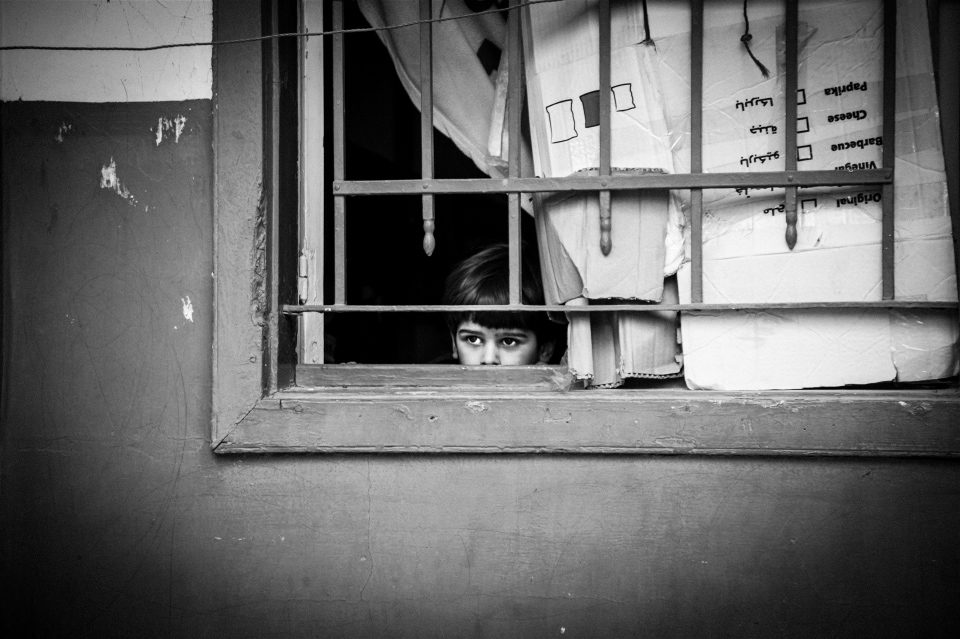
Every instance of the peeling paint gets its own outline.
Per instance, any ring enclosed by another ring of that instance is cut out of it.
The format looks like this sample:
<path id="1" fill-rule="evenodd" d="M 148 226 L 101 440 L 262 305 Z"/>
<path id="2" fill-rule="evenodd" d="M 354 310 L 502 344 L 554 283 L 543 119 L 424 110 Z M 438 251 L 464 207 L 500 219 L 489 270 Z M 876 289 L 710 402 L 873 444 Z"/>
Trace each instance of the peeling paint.
<path id="1" fill-rule="evenodd" d="M 100 187 L 114 191 L 121 197 L 127 200 L 131 206 L 136 204 L 137 200 L 121 182 L 117 176 L 115 159 L 111 157 L 109 165 L 103 165 L 101 169 Z"/>
<path id="2" fill-rule="evenodd" d="M 256 213 L 254 233 L 254 242 L 252 258 L 253 262 L 253 276 L 251 284 L 251 319 L 254 325 L 263 327 L 265 320 L 266 294 L 265 276 L 266 266 L 266 195 L 263 187 L 262 174 L 258 178 L 257 189 L 259 193 L 258 203 Z"/>
<path id="3" fill-rule="evenodd" d="M 681 437 L 659 437 L 654 440 L 658 446 L 679 449 L 699 447 L 700 445 L 699 441 L 693 438 L 688 439 Z"/>
<path id="4" fill-rule="evenodd" d="M 483 402 L 477 401 L 470 401 L 465 404 L 465 408 L 470 411 L 474 413 L 479 413 L 488 410 L 488 408 Z"/>
<path id="5" fill-rule="evenodd" d="M 759 399 L 755 402 L 757 406 L 764 408 L 780 408 L 785 406 L 785 400 L 775 400 Z"/>
<path id="6" fill-rule="evenodd" d="M 186 298 L 181 298 L 183 305 L 183 314 L 184 318 L 193 323 L 193 315 L 194 311 L 192 303 L 189 296 L 186 296 Z"/>
<path id="7" fill-rule="evenodd" d="M 576 379 L 575 375 L 568 370 L 566 370 L 553 372 L 547 379 L 555 389 L 561 392 L 568 392 Z"/>
<path id="8" fill-rule="evenodd" d="M 906 410 L 915 417 L 919 417 L 924 415 L 932 409 L 932 405 L 926 402 L 921 402 L 916 405 L 911 407 Z"/>
<path id="9" fill-rule="evenodd" d="M 546 409 L 546 414 L 543 420 L 544 423 L 570 423 L 572 420 L 572 415 L 569 411 L 559 416 L 553 416 L 549 407 Z"/>
<path id="10" fill-rule="evenodd" d="M 166 133 L 169 138 L 171 133 L 174 139 L 174 143 L 178 143 L 180 137 L 183 133 L 187 118 L 181 114 L 179 114 L 171 120 L 171 119 L 162 116 L 158 118 L 158 122 L 155 130 L 156 136 L 156 146 L 160 145 Z"/>
<path id="11" fill-rule="evenodd" d="M 116 163 L 112 157 L 109 165 L 104 165 L 101 170 L 100 188 L 114 189 L 117 188 L 118 182 L 116 175 Z"/>
<path id="12" fill-rule="evenodd" d="M 72 125 L 65 122 L 63 122 L 58 128 L 56 135 L 54 136 L 54 140 L 59 143 L 62 143 L 64 139 L 64 134 L 72 130 Z"/>
<path id="13" fill-rule="evenodd" d="M 186 120 L 185 116 L 177 114 L 179 115 L 174 119 L 175 131 L 175 143 L 178 143 L 180 135 L 182 134 Z"/>

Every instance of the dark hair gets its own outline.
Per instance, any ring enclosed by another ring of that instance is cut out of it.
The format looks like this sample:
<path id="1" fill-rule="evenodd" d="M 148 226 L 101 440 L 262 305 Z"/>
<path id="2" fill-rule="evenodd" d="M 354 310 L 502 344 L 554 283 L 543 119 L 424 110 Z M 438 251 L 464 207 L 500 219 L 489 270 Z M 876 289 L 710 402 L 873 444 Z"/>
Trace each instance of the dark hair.
<path id="1" fill-rule="evenodd" d="M 509 303 L 509 247 L 505 244 L 496 244 L 488 247 L 461 262 L 446 279 L 443 303 L 449 305 L 485 305 Z M 556 327 L 544 311 L 464 311 L 446 313 L 446 320 L 451 333 L 455 333 L 462 323 L 471 321 L 488 328 L 499 329 L 516 328 L 534 331 L 540 341 L 551 341 L 555 339 Z M 544 295 L 538 262 L 532 249 L 523 246 L 521 265 L 521 295 L 524 304 L 539 305 L 544 303 Z"/>

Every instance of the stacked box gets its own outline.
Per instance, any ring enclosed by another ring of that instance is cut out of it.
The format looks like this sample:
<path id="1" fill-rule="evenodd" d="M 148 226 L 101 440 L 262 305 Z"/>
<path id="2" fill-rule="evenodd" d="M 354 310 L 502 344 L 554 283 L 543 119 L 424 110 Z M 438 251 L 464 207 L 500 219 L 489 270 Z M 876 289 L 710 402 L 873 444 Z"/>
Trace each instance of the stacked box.
<path id="1" fill-rule="evenodd" d="M 691 388 L 732 389 L 796 388 L 935 379 L 958 373 L 956 311 L 833 311 L 684 314 L 681 324 L 685 378 Z M 708 190 L 704 192 L 703 249 L 704 302 L 798 302 L 879 300 L 881 296 L 881 189 L 850 187 L 800 190 L 798 241 L 793 251 L 786 245 L 783 189 Z M 798 168 L 802 170 L 844 170 L 882 167 L 882 93 L 883 9 L 880 0 L 802 2 L 800 10 L 798 102 Z M 898 3 L 895 213 L 896 299 L 954 301 L 957 295 L 952 238 L 925 2 L 910 0 Z M 784 169 L 784 42 L 782 2 L 749 2 L 750 53 L 773 72 L 766 79 L 740 39 L 745 29 L 742 2 L 707 2 L 704 24 L 704 171 L 772 171 Z M 689 171 L 689 8 L 651 0 L 648 25 L 657 47 L 645 46 L 641 3 L 613 4 L 613 166 L 684 172 Z M 547 20 L 530 19 L 553 4 L 530 8 L 526 58 L 533 144 L 538 175 L 559 175 L 596 166 L 599 145 L 590 110 L 589 89 L 597 85 L 596 1 L 567 1 Z M 605 271 L 604 283 L 592 282 L 581 296 L 600 290 L 617 290 L 612 296 L 654 300 L 648 287 L 630 274 L 675 268 L 668 248 L 661 263 L 603 264 L 598 250 L 587 257 L 583 235 L 597 221 L 594 205 L 580 205 L 583 228 L 576 235 L 569 219 L 557 223 L 548 211 L 539 218 L 548 255 L 566 255 L 568 284 Z M 678 271 L 680 301 L 690 301 L 689 242 L 686 238 L 686 260 Z M 613 247 L 638 250 L 637 237 L 620 235 L 614 219 Z M 635 108 L 619 111 L 623 98 L 628 84 Z M 674 229 L 672 210 L 662 237 L 669 246 Z"/>
<path id="2" fill-rule="evenodd" d="M 630 299 L 660 302 L 664 295 L 664 276 L 675 273 L 682 258 L 682 216 L 679 199 L 666 192 L 616 192 L 611 197 L 612 248 L 607 256 L 600 249 L 599 203 L 597 194 L 564 194 L 536 199 L 537 229 L 547 303 L 582 304 L 605 299 Z M 594 172 L 599 164 L 599 95 L 598 84 L 599 46 L 596 27 L 596 2 L 572 0 L 528 8 L 525 12 L 525 64 L 535 168 L 538 176 L 555 177 Z M 612 92 L 611 96 L 612 164 L 618 172 L 674 172 L 674 157 L 659 76 L 661 67 L 655 47 L 644 45 L 642 10 L 622 4 L 613 4 Z M 675 313 L 599 314 L 570 314 L 568 365 L 575 376 L 598 386 L 618 386 L 625 378 L 676 376 L 680 370 Z"/>
<path id="3" fill-rule="evenodd" d="M 734 389 L 803 388 L 945 378 L 957 374 L 957 317 L 955 311 L 815 310 L 683 314 L 682 334 L 686 381 L 691 388 Z M 802 189 L 798 194 L 798 242 L 792 251 L 786 246 L 782 189 L 710 191 L 705 195 L 703 284 L 705 303 L 759 302 L 875 301 L 881 299 L 881 190 L 877 187 Z M 798 170 L 850 170 L 882 167 L 883 13 L 880 1 L 801 4 L 798 94 Z M 957 293 L 951 227 L 924 2 L 900 2 L 898 14 L 895 197 L 895 296 L 902 300 L 954 301 Z M 783 169 L 783 108 L 784 93 L 782 17 L 750 20 L 758 56 L 776 60 L 777 74 L 763 81 L 751 61 L 742 61 L 737 74 L 728 72 L 734 65 L 705 60 L 705 78 L 727 69 L 727 83 L 705 83 L 705 170 L 722 172 Z M 708 29 L 704 43 L 712 51 L 738 34 L 739 24 Z M 689 262 L 680 269 L 681 300 L 689 301 Z M 721 131 L 721 122 L 735 122 L 737 126 Z"/>

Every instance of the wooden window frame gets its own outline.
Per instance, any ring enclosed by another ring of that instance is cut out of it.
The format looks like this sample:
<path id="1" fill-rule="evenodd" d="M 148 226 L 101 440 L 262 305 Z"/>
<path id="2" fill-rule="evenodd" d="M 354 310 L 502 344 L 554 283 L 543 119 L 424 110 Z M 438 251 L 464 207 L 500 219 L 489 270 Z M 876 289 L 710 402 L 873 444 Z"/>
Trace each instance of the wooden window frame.
<path id="1" fill-rule="evenodd" d="M 465 367 L 340 367 L 340 383 L 297 386 L 296 315 L 318 308 L 282 303 L 296 287 L 296 246 L 292 250 L 279 206 L 278 107 L 280 79 L 277 40 L 217 47 L 214 62 L 215 263 L 212 449 L 217 453 L 340 452 L 418 453 L 568 453 L 847 456 L 960 456 L 960 395 L 956 389 L 916 391 L 839 390 L 727 392 L 678 390 L 563 392 L 556 367 L 478 370 Z M 217 0 L 214 5 L 215 40 L 276 34 L 276 5 L 266 0 Z M 692 176 L 644 176 L 645 183 L 628 176 L 610 176 L 608 155 L 596 178 L 556 181 L 549 189 L 681 188 Z M 469 181 L 433 181 L 425 163 L 424 180 L 382 185 L 383 191 L 431 194 L 480 188 Z M 884 215 L 884 302 L 856 306 L 898 306 L 892 295 L 892 216 Z M 505 191 L 510 193 L 511 212 L 519 216 L 519 193 L 543 190 L 544 186 L 511 174 Z M 789 168 L 763 185 L 788 187 L 788 193 L 819 178 Z M 729 185 L 727 176 L 695 175 L 695 189 Z M 892 172 L 881 169 L 862 178 L 892 187 Z M 695 214 L 693 255 L 699 263 L 699 219 Z M 511 301 L 518 300 L 518 281 L 511 281 Z M 609 144 L 609 117 L 600 132 Z M 700 169 L 697 149 L 691 162 L 695 173 Z M 703 299 L 694 277 L 693 300 Z M 338 181 L 342 195 L 354 186 Z M 322 365 L 309 374 L 323 380 Z M 336 305 L 346 302 L 338 285 Z M 954 236 L 958 226 L 954 203 Z"/>

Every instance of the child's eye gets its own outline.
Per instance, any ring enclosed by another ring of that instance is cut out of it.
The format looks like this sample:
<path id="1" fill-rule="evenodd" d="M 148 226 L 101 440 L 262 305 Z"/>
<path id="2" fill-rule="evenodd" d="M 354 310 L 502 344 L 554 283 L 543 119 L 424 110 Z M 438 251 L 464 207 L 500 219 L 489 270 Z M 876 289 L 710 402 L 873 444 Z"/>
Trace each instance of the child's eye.
<path id="1" fill-rule="evenodd" d="M 482 341 L 481 337 L 476 335 L 468 335 L 464 338 L 467 343 L 474 345 L 481 345 Z"/>
<path id="2" fill-rule="evenodd" d="M 512 348 L 520 345 L 520 340 L 516 338 L 512 337 L 506 337 L 501 340 L 502 345 L 509 348 Z"/>

